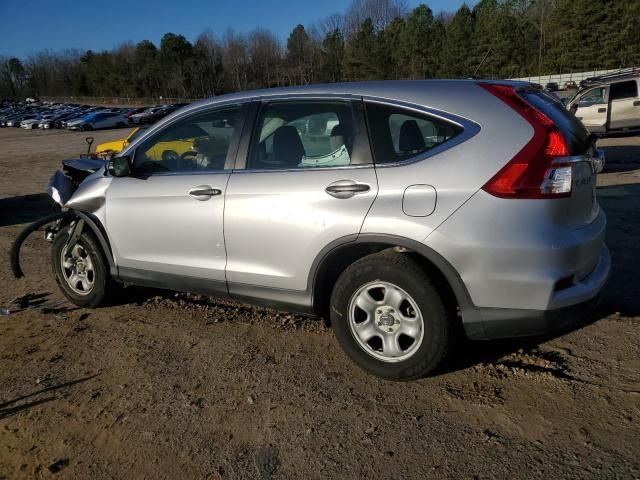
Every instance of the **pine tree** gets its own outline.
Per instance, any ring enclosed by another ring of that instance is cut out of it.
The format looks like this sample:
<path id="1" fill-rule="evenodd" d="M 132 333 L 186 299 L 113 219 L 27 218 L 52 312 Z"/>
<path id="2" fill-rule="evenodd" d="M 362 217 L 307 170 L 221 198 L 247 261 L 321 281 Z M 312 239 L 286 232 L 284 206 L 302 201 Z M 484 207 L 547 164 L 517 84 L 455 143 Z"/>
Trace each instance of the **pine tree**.
<path id="1" fill-rule="evenodd" d="M 405 22 L 405 27 L 401 34 L 401 43 L 404 60 L 408 73 L 408 78 L 427 78 L 435 76 L 441 59 L 439 54 L 443 42 L 442 33 L 435 21 L 433 14 L 430 8 L 423 4 L 415 8 L 407 18 Z"/>
<path id="2" fill-rule="evenodd" d="M 377 63 L 384 79 L 395 79 L 408 78 L 409 76 L 403 42 L 403 36 L 406 25 L 404 18 L 397 17 L 378 34 L 377 43 L 378 51 L 376 57 Z"/>
<path id="3" fill-rule="evenodd" d="M 325 82 L 337 82 L 342 80 L 342 64 L 344 57 L 344 39 L 340 29 L 335 29 L 327 33 L 322 43 L 320 71 L 321 80 Z"/>
<path id="4" fill-rule="evenodd" d="M 343 64 L 344 78 L 350 80 L 363 80 L 380 79 L 382 75 L 375 57 L 378 49 L 377 38 L 371 19 L 367 19 L 361 25 L 345 48 L 345 55 Z"/>
<path id="5" fill-rule="evenodd" d="M 443 57 L 442 61 L 441 72 L 444 76 L 455 77 L 469 77 L 474 71 L 473 61 L 469 54 L 472 50 L 473 34 L 473 21 L 472 12 L 465 3 L 458 10 L 446 28 L 445 44 L 443 50 Z"/>

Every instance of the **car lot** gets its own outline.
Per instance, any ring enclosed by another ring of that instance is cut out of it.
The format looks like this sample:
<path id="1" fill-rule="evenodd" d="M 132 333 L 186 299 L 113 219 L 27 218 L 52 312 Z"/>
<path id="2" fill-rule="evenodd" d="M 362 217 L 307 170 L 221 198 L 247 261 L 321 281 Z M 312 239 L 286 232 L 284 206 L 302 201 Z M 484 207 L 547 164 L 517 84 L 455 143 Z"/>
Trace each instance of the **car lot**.
<path id="1" fill-rule="evenodd" d="M 28 130 L 57 128 L 83 131 L 113 128 L 120 128 L 130 125 L 141 125 L 153 123 L 185 105 L 185 103 L 156 105 L 149 107 L 120 107 L 101 105 L 82 105 L 74 103 L 30 102 L 8 102 L 2 101 L 0 105 L 0 128 L 23 128 Z"/>
<path id="2" fill-rule="evenodd" d="M 640 416 L 640 273 L 640 206 L 640 137 L 602 139 L 609 163 L 599 179 L 598 195 L 609 217 L 608 240 L 613 259 L 613 274 L 601 306 L 594 313 L 590 326 L 553 338 L 461 345 L 448 372 L 412 383 L 390 383 L 368 375 L 356 368 L 340 350 L 332 333 L 322 323 L 289 314 L 194 296 L 133 288 L 120 304 L 97 310 L 76 309 L 64 301 L 52 278 L 48 255 L 49 244 L 34 236 L 22 253 L 26 278 L 13 280 L 7 264 L 0 271 L 0 306 L 12 312 L 0 318 L 0 478 L 45 477 L 59 469 L 69 478 L 173 477 L 196 478 L 526 478 L 545 475 L 551 478 L 635 478 L 640 475 L 638 423 Z M 86 151 L 83 132 L 0 129 L 0 250 L 5 252 L 23 224 L 47 214 L 52 207 L 42 188 L 61 160 Z M 125 136 L 130 129 L 91 132 L 97 143 Z"/>

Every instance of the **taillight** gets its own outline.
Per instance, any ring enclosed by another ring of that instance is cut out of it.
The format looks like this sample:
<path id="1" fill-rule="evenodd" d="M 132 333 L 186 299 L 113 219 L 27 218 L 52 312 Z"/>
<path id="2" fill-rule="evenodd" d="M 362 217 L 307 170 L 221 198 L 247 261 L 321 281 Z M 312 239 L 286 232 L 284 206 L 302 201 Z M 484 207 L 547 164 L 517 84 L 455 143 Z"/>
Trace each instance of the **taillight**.
<path id="1" fill-rule="evenodd" d="M 572 174 L 572 167 L 567 158 L 569 151 L 562 135 L 549 118 L 520 97 L 512 86 L 486 83 L 481 83 L 480 86 L 507 104 L 525 119 L 534 128 L 534 134 L 530 141 L 491 179 L 482 188 L 488 193 L 503 198 L 518 198 L 541 199 L 571 196 Z"/>

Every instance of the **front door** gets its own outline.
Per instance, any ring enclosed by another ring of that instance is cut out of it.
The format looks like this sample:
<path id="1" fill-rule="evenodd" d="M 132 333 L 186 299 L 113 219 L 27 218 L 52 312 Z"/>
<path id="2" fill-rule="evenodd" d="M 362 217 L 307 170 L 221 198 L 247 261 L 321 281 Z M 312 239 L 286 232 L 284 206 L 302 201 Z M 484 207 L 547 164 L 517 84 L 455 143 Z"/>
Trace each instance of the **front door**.
<path id="1" fill-rule="evenodd" d="M 296 100 L 264 102 L 259 111 L 244 168 L 234 170 L 229 180 L 225 210 L 225 237 L 227 248 L 227 277 L 230 294 L 238 296 L 260 296 L 260 288 L 271 289 L 274 295 L 306 291 L 313 261 L 330 245 L 355 239 L 377 192 L 377 180 L 368 145 L 360 101 L 330 99 Z M 246 293 L 247 285 L 251 285 L 251 293 Z M 269 294 L 262 290 L 266 298 L 273 298 Z"/>
<path id="2" fill-rule="evenodd" d="M 575 115 L 585 126 L 591 132 L 604 132 L 607 130 L 608 110 L 608 87 L 600 86 L 587 91 L 579 97 L 577 104 L 574 104 L 575 111 Z"/>
<path id="3" fill-rule="evenodd" d="M 239 106 L 229 106 L 186 114 L 172 122 L 135 147 L 131 176 L 113 179 L 106 196 L 106 224 L 121 278 L 135 280 L 139 283 L 157 283 L 161 285 L 168 275 L 216 281 L 224 285 L 226 256 L 223 232 L 223 216 L 226 186 L 233 163 L 243 115 Z"/>

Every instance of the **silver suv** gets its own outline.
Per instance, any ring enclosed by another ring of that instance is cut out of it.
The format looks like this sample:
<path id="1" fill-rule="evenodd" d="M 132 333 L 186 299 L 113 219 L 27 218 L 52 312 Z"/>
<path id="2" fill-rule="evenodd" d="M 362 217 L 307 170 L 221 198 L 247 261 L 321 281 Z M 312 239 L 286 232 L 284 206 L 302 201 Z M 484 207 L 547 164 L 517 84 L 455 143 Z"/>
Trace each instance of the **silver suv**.
<path id="1" fill-rule="evenodd" d="M 184 107 L 148 130 L 107 165 L 77 185 L 58 171 L 49 189 L 70 213 L 60 222 L 53 246 L 52 264 L 63 293 L 78 306 L 97 307 L 123 283 L 202 293 L 329 318 L 341 346 L 357 364 L 373 374 L 392 379 L 411 379 L 433 371 L 449 354 L 459 329 L 474 340 L 537 334 L 571 324 L 595 302 L 609 274 L 610 260 L 604 241 L 605 217 L 595 197 L 596 174 L 604 161 L 583 126 L 556 101 L 527 83 L 464 81 L 398 81 L 325 85 L 246 92 L 218 97 Z"/>

